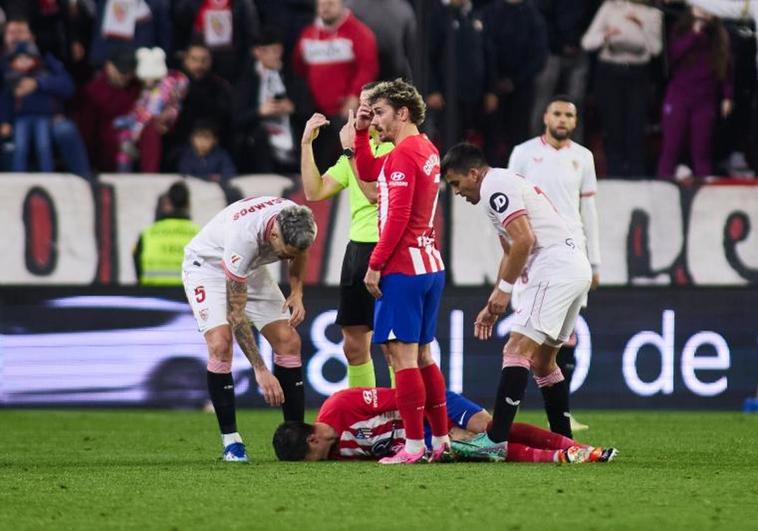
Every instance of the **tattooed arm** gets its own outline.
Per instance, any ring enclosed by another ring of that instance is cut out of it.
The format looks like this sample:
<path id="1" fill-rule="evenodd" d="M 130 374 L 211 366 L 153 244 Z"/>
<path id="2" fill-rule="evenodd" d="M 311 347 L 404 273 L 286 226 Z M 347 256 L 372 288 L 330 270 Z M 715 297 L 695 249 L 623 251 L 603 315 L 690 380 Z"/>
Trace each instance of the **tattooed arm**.
<path id="1" fill-rule="evenodd" d="M 266 403 L 276 406 L 284 402 L 284 397 L 282 389 L 277 379 L 267 368 L 256 345 L 251 326 L 244 312 L 247 301 L 247 282 L 238 282 L 227 278 L 226 284 L 227 304 L 227 318 L 235 338 L 243 352 L 252 365 L 256 379 L 262 390 Z"/>

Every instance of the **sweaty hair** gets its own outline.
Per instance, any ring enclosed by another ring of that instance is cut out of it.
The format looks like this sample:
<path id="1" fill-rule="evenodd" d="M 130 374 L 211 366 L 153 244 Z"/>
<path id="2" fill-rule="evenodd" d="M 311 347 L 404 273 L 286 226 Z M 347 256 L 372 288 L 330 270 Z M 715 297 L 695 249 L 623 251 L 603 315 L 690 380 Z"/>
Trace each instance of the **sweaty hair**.
<path id="1" fill-rule="evenodd" d="M 300 461 L 304 460 L 308 450 L 308 446 L 307 437 L 314 432 L 314 426 L 309 424 L 297 421 L 286 421 L 279 426 L 274 433 L 272 442 L 277 458 L 282 461 Z"/>
<path id="2" fill-rule="evenodd" d="M 386 100 L 392 108 L 396 111 L 403 107 L 408 109 L 411 122 L 416 125 L 420 125 L 424 122 L 426 109 L 426 105 L 419 91 L 412 85 L 400 79 L 392 81 L 387 81 L 381 82 L 371 89 L 370 103 L 373 104 L 382 99 Z"/>
<path id="3" fill-rule="evenodd" d="M 179 181 L 170 186 L 167 196 L 172 206 L 176 209 L 187 209 L 189 206 L 189 191 L 185 183 L 181 181 Z"/>
<path id="4" fill-rule="evenodd" d="M 282 239 L 285 245 L 292 246 L 301 251 L 306 249 L 311 246 L 315 239 L 317 232 L 317 228 L 310 208 L 303 206 L 292 206 L 283 209 L 276 218 L 280 228 Z"/>
<path id="5" fill-rule="evenodd" d="M 480 168 L 486 166 L 487 162 L 482 151 L 475 145 L 468 143 L 459 143 L 448 150 L 441 163 L 441 176 L 446 176 L 447 172 L 451 171 L 465 174 L 472 168 Z"/>

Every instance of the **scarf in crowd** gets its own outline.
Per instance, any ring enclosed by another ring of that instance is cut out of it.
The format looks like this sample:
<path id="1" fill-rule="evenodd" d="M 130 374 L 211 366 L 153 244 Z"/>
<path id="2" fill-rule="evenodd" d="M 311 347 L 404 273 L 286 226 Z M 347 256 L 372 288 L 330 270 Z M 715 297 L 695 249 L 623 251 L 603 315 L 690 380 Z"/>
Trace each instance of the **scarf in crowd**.
<path id="1" fill-rule="evenodd" d="M 148 5 L 145 0 L 107 0 L 105 6 L 102 28 L 102 34 L 108 38 L 114 38 L 128 40 L 133 40 L 136 24 L 142 22 L 151 18 L 152 13 Z"/>

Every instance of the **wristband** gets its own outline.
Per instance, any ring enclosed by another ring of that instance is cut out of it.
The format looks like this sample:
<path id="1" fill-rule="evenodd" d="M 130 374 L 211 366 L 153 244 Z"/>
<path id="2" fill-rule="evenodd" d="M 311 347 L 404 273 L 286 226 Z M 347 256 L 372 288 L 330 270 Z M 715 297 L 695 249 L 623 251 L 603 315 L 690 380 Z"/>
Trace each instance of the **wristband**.
<path id="1" fill-rule="evenodd" d="M 501 291 L 508 294 L 512 293 L 513 288 L 513 284 L 508 282 L 504 279 L 500 279 L 497 285 L 497 288 Z"/>

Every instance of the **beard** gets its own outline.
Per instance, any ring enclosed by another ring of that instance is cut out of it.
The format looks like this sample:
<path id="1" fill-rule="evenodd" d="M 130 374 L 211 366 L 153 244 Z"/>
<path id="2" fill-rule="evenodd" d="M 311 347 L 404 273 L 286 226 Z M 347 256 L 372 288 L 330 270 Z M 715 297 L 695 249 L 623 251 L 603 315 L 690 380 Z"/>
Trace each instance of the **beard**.
<path id="1" fill-rule="evenodd" d="M 561 141 L 569 139 L 571 136 L 572 131 L 568 129 L 565 129 L 561 131 L 555 128 L 549 128 L 551 136 L 557 140 Z"/>

